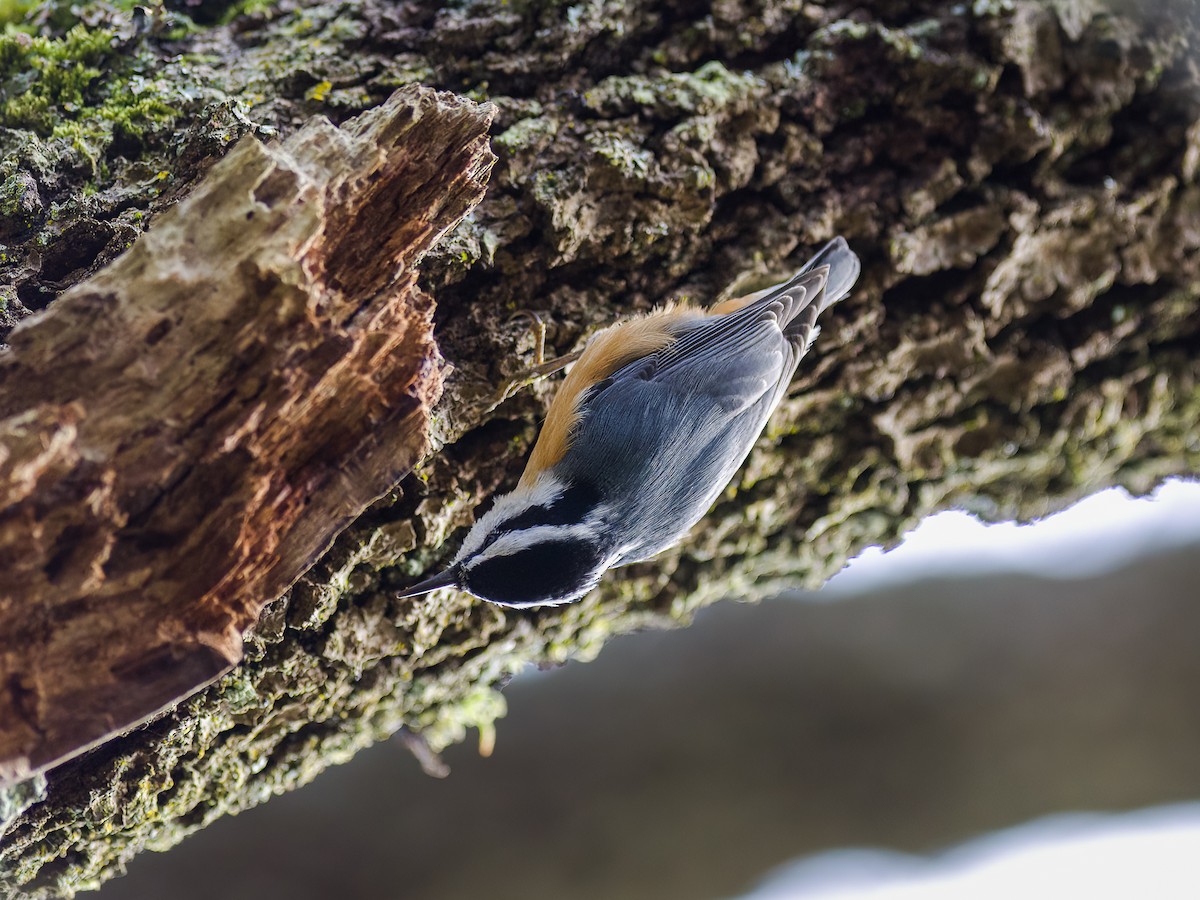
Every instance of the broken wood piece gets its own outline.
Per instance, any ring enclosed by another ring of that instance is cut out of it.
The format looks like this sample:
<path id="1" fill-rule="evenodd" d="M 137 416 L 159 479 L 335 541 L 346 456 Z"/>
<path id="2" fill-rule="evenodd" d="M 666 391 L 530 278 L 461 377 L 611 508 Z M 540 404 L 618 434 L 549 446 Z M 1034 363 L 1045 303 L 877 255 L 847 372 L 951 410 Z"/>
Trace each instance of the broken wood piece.
<path id="1" fill-rule="evenodd" d="M 423 253 L 481 199 L 494 160 L 486 136 L 493 108 L 415 86 L 397 92 L 385 103 L 338 128 L 319 117 L 279 145 L 244 137 L 189 197 L 167 212 L 118 260 L 15 329 L 0 359 L 0 783 L 20 780 L 81 752 L 180 700 L 239 662 L 242 631 L 305 571 L 340 531 L 418 461 L 427 448 L 428 417 L 441 392 L 440 357 L 432 336 L 432 299 L 416 287 L 416 265 Z"/>

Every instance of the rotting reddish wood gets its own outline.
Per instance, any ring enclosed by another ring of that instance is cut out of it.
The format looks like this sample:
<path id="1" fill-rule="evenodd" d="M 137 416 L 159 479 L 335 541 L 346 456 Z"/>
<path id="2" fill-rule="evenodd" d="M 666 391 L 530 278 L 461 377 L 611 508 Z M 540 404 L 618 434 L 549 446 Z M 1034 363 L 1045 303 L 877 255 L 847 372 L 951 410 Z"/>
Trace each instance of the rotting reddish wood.
<path id="1" fill-rule="evenodd" d="M 428 416 L 441 391 L 440 357 L 432 336 L 432 300 L 415 285 L 418 258 L 481 199 L 493 161 L 486 134 L 492 110 L 453 96 L 410 87 L 340 129 L 317 118 L 279 146 L 244 138 L 191 196 L 166 213 L 122 258 L 16 329 L 0 359 L 0 781 L 16 780 L 57 763 L 154 714 L 210 681 L 240 660 L 242 630 L 310 565 L 341 529 L 412 467 L 426 449 Z"/>

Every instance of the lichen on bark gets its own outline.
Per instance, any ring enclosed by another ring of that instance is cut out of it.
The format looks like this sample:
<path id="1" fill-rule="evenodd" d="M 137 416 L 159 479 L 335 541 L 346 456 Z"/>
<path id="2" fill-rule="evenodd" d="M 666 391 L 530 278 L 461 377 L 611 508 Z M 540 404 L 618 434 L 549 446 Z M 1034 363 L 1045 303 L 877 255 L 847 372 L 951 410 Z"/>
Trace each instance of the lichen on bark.
<path id="1" fill-rule="evenodd" d="M 68 271 L 45 267 L 46 252 L 65 228 L 152 216 L 192 182 L 224 145 L 205 124 L 213 116 L 230 135 L 263 127 L 287 133 L 316 111 L 340 121 L 414 80 L 497 104 L 492 143 L 500 159 L 486 200 L 424 260 L 423 282 L 438 302 L 438 343 L 454 368 L 432 426 L 442 448 L 357 521 L 298 586 L 270 604 L 247 638 L 247 662 L 158 721 L 51 773 L 43 800 L 16 803 L 0 849 L 0 885 L 35 897 L 70 893 L 112 876 L 141 848 L 164 849 L 207 823 L 298 785 L 403 726 L 438 749 L 503 713 L 498 687 L 521 666 L 591 658 L 613 633 L 685 622 L 695 609 L 722 596 L 760 597 L 784 585 L 818 584 L 866 545 L 892 543 L 921 516 L 953 504 L 995 518 L 1031 519 L 1109 484 L 1146 492 L 1166 475 L 1196 472 L 1200 462 L 1198 338 L 1200 327 L 1200 99 L 1191 63 L 1198 27 L 1185 2 L 1145 13 L 1132 4 L 997 2 L 956 6 L 912 0 L 827 5 L 778 2 L 640 3 L 391 4 L 280 3 L 212 28 L 142 35 L 132 52 L 175 62 L 202 88 L 175 128 L 131 151 L 110 151 L 109 181 L 98 184 L 77 165 L 33 171 L 44 212 L 7 249 L 15 298 L 47 298 L 104 262 L 108 246 Z M 532 361 L 525 309 L 547 320 L 549 351 L 567 352 L 613 316 L 683 295 L 704 299 L 766 284 L 835 232 L 845 234 L 867 264 L 860 288 L 832 312 L 793 389 L 739 477 L 680 550 L 612 575 L 586 601 L 559 609 L 514 614 L 458 596 L 398 603 L 390 591 L 437 564 L 488 496 L 513 484 L 553 384 L 539 382 L 497 407 L 496 389 Z M 121 173 L 168 171 L 163 196 Z"/>

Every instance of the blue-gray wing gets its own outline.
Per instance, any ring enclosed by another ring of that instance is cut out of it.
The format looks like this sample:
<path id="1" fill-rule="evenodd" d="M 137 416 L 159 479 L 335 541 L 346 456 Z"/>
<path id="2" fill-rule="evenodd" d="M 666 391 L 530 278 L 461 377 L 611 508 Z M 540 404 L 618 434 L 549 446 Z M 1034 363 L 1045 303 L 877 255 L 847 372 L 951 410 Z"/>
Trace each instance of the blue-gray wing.
<path id="1" fill-rule="evenodd" d="M 625 376 L 614 380 L 593 401 L 586 404 L 571 448 L 558 465 L 569 480 L 596 482 L 600 494 L 612 507 L 605 512 L 620 540 L 617 565 L 646 558 L 675 543 L 705 513 L 745 459 L 775 403 L 781 352 L 764 357 L 775 361 L 770 367 L 758 365 L 722 366 L 720 381 L 690 379 L 681 367 L 656 380 Z"/>
<path id="2" fill-rule="evenodd" d="M 678 541 L 709 508 L 741 466 L 787 386 L 814 333 L 816 314 L 847 291 L 857 275 L 857 259 L 839 239 L 825 248 L 791 280 L 733 313 L 684 321 L 675 340 L 667 348 L 625 366 L 587 393 L 581 405 L 581 418 L 570 450 L 555 468 L 568 479 L 594 481 L 611 505 L 612 531 L 622 537 L 617 565 L 650 557 Z M 831 273 L 837 275 L 839 293 L 830 300 Z"/>

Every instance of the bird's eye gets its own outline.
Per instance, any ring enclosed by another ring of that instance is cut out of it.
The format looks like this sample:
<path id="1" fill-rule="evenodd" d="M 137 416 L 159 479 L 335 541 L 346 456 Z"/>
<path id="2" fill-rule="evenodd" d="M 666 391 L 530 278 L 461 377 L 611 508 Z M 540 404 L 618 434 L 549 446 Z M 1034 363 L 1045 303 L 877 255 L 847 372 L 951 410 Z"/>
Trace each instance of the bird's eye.
<path id="1" fill-rule="evenodd" d="M 464 572 L 464 588 L 474 595 L 495 603 L 514 606 L 532 606 L 573 600 L 585 593 L 594 585 L 604 570 L 603 559 L 597 548 L 585 541 L 575 540 L 542 540 L 504 555 L 488 556 L 468 566 Z"/>

